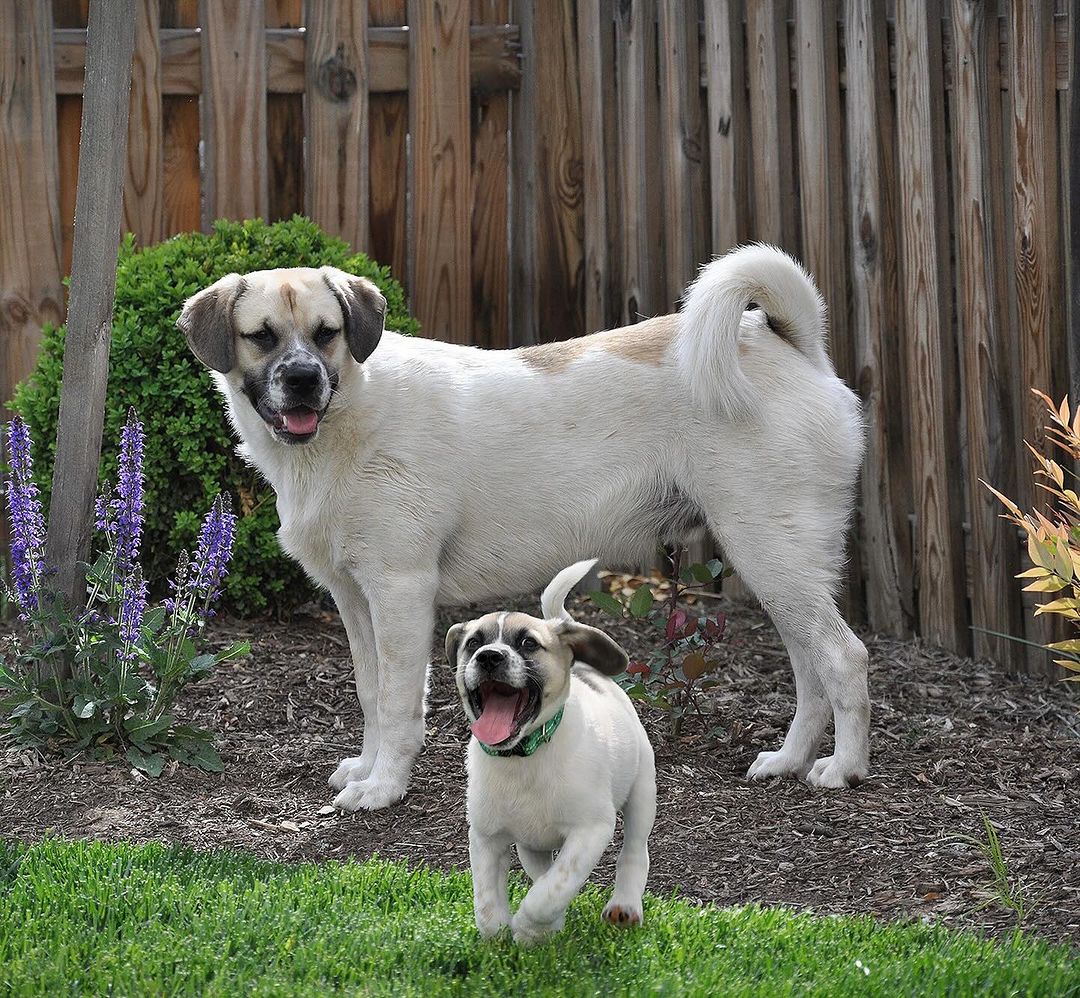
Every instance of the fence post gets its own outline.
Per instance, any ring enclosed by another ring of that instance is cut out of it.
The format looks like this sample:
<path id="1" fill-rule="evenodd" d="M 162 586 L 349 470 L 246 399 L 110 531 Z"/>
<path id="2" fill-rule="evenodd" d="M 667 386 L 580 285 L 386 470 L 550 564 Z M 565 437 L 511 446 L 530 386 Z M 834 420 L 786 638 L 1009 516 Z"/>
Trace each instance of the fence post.
<path id="1" fill-rule="evenodd" d="M 54 590 L 69 606 L 79 602 L 82 596 L 77 563 L 89 559 L 91 511 L 97 481 L 112 323 L 126 153 L 132 59 L 136 21 L 126 0 L 93 0 L 89 17 L 71 285 L 53 488 L 49 516 L 46 562 L 56 570 Z"/>

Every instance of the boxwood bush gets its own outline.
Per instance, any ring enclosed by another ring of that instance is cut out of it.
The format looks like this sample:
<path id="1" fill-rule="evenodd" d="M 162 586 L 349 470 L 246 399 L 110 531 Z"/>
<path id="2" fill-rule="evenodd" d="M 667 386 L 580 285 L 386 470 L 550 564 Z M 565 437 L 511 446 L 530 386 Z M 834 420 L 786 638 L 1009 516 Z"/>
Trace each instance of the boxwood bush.
<path id="1" fill-rule="evenodd" d="M 235 553 L 226 585 L 225 607 L 240 615 L 284 611 L 311 597 L 312 587 L 300 567 L 281 552 L 275 536 L 278 524 L 273 490 L 238 457 L 222 403 L 205 369 L 192 355 L 175 323 L 184 299 L 229 273 L 293 266 L 332 266 L 374 280 L 388 301 L 386 328 L 411 335 L 418 324 L 408 315 L 402 289 L 386 269 L 327 234 L 305 217 L 269 224 L 259 220 L 216 223 L 212 232 L 184 234 L 147 249 L 136 249 L 130 236 L 120 247 L 101 471 L 103 481 L 115 476 L 117 453 L 108 449 L 118 439 L 129 408 L 134 407 L 146 427 L 144 467 L 147 511 L 143 563 L 147 577 L 159 586 L 173 571 L 176 551 L 195 546 L 200 515 L 218 490 L 230 493 L 239 518 Z M 38 450 L 34 454 L 35 470 L 46 504 L 50 493 L 60 392 L 65 327 L 46 328 L 36 369 L 16 391 L 12 406 L 27 423 Z"/>

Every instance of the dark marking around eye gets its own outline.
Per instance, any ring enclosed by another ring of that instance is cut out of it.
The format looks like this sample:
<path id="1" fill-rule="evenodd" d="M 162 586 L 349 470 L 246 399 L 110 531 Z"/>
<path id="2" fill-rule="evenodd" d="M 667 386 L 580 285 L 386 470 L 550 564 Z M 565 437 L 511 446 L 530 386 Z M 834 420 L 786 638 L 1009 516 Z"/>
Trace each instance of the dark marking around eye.
<path id="1" fill-rule="evenodd" d="M 314 334 L 313 339 L 316 344 L 321 347 L 331 343 L 340 331 L 340 330 L 334 327 L 324 326 L 319 327 Z"/>
<path id="2" fill-rule="evenodd" d="M 543 646 L 530 632 L 522 631 L 516 635 L 514 643 L 523 650 L 530 651 L 542 650 Z"/>
<path id="3" fill-rule="evenodd" d="M 484 644 L 486 640 L 482 630 L 477 630 L 465 641 L 465 648 L 468 650 L 474 650 Z"/>
<path id="4" fill-rule="evenodd" d="M 250 333 L 241 334 L 243 338 L 248 340 L 265 349 L 271 349 L 277 345 L 278 339 L 276 335 L 268 325 L 264 324 L 261 328 Z"/>

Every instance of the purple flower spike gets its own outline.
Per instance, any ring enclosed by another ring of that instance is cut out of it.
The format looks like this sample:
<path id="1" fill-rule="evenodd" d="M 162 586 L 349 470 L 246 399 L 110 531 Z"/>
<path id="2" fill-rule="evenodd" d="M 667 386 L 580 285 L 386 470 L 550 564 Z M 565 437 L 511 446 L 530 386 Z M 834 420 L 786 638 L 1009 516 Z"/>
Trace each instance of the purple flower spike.
<path id="1" fill-rule="evenodd" d="M 130 409 L 121 437 L 118 477 L 116 488 L 116 496 L 112 504 L 115 534 L 114 542 L 118 569 L 122 575 L 130 574 L 138 562 L 138 556 L 144 519 L 143 506 L 143 479 L 142 470 L 144 430 L 133 409 Z"/>
<path id="2" fill-rule="evenodd" d="M 195 588 L 201 592 L 210 604 L 220 595 L 220 587 L 225 576 L 235 537 L 236 517 L 220 494 L 214 501 L 203 523 L 196 552 L 191 567 Z"/>
<path id="3" fill-rule="evenodd" d="M 120 636 L 127 650 L 124 654 L 126 661 L 134 658 L 133 647 L 138 640 L 147 604 L 147 584 L 140 570 L 136 570 L 126 580 L 123 592 L 119 620 Z"/>
<path id="4" fill-rule="evenodd" d="M 7 506 L 12 529 L 12 572 L 16 598 L 24 616 L 38 607 L 38 589 L 44 570 L 44 548 L 45 530 L 38 490 L 33 481 L 29 431 L 25 423 L 16 416 L 9 425 L 10 474 L 7 483 Z"/>

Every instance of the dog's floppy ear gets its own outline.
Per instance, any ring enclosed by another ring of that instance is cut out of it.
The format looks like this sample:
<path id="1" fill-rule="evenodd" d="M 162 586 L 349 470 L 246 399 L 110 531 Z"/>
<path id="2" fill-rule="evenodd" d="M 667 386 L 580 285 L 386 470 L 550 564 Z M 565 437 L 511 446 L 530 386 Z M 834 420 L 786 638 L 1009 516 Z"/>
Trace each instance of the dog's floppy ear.
<path id="1" fill-rule="evenodd" d="M 458 623 L 451 626 L 446 635 L 445 640 L 445 652 L 448 662 L 452 668 L 456 666 L 458 648 L 462 639 L 465 627 L 465 623 Z"/>
<path id="2" fill-rule="evenodd" d="M 561 640 L 570 648 L 576 661 L 581 661 L 607 676 L 615 676 L 625 671 L 629 662 L 627 654 L 615 641 L 602 631 L 591 626 L 572 621 L 566 621 L 560 629 Z"/>
<path id="3" fill-rule="evenodd" d="M 225 276 L 209 287 L 197 293 L 186 301 L 176 324 L 184 334 L 191 350 L 202 363 L 213 370 L 223 373 L 230 372 L 235 364 L 235 332 L 233 320 L 233 308 L 244 287 L 243 277 L 234 273 Z"/>
<path id="4" fill-rule="evenodd" d="M 331 267 L 323 267 L 321 271 L 324 282 L 337 299 L 343 314 L 346 338 L 351 353 L 358 363 L 363 363 L 374 351 L 382 336 L 387 308 L 385 299 L 374 283 L 365 278 L 351 275 Z"/>

